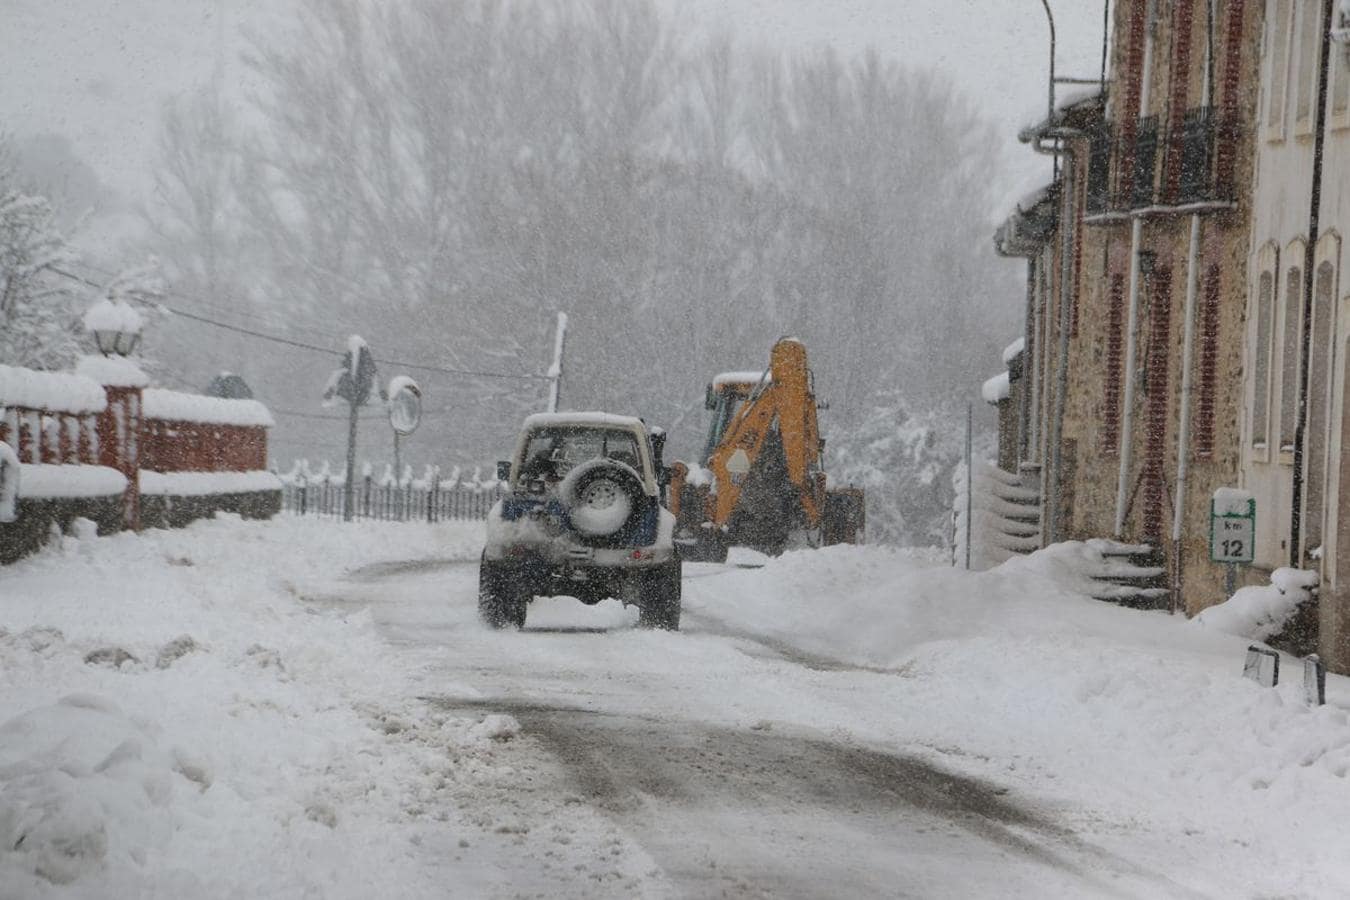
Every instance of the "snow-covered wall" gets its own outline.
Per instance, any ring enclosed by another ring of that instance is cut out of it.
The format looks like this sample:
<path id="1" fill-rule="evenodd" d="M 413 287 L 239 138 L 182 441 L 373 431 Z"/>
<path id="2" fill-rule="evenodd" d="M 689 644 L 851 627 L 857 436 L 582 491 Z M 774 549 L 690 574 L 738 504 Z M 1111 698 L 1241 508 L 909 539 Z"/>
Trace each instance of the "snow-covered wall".
<path id="1" fill-rule="evenodd" d="M 267 407 L 255 400 L 216 398 L 156 388 L 148 388 L 143 393 L 143 411 L 147 418 L 178 422 L 246 426 L 273 427 L 274 421 Z"/>
<path id="2" fill-rule="evenodd" d="M 103 387 L 93 379 L 73 374 L 45 372 L 30 369 L 0 365 L 0 409 L 14 407 L 56 413 L 85 414 L 102 412 L 106 406 L 106 397 Z"/>

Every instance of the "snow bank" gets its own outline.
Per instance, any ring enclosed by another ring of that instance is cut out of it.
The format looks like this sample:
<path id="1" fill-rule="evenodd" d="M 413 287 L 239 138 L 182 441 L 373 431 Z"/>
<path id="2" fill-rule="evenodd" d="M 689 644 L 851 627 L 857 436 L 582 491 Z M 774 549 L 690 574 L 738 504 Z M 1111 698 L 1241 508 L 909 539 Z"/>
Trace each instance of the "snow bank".
<path id="1" fill-rule="evenodd" d="M 22 464 L 19 468 L 18 493 L 19 497 L 48 499 L 55 498 L 105 497 L 123 494 L 127 485 L 126 477 L 120 472 L 109 467 L 89 465 Z"/>
<path id="2" fill-rule="evenodd" d="M 272 473 L 264 471 L 226 472 L 193 472 L 189 471 L 164 473 L 147 470 L 140 470 L 140 491 L 142 495 L 165 496 L 195 496 L 243 493 L 280 490 L 282 486 L 281 479 Z"/>
<path id="3" fill-rule="evenodd" d="M 275 423 L 267 408 L 261 402 L 254 400 L 217 398 L 160 389 L 147 389 L 143 396 L 143 412 L 146 418 L 152 419 L 210 424 L 271 427 Z"/>
<path id="4" fill-rule="evenodd" d="M 467 837 L 478 847 L 487 829 L 461 818 L 457 800 L 496 772 L 494 757 L 511 731 L 508 723 L 432 712 L 409 686 L 421 662 L 391 653 L 365 610 L 326 601 L 326 585 L 354 567 L 424 558 L 476 560 L 483 540 L 481 523 L 347 524 L 287 518 L 261 524 L 223 516 L 178 530 L 56 540 L 47 550 L 0 570 L 0 897 L 439 897 L 474 864 L 453 862 Z M 467 687 L 436 685 L 465 696 Z"/>
<path id="5" fill-rule="evenodd" d="M 89 694 L 75 694 L 21 714 L 0 725 L 0 873 L 61 885 L 96 876 L 110 895 L 119 894 L 118 885 L 127 885 L 129 875 L 168 843 L 175 825 L 167 812 L 176 792 L 204 788 L 210 776 L 192 762 L 192 755 L 177 748 L 160 749 L 150 728 L 133 721 L 109 699 Z"/>
<path id="6" fill-rule="evenodd" d="M 0 407 L 19 407 L 56 413 L 84 414 L 102 412 L 106 407 L 106 393 L 98 381 L 79 375 L 36 371 L 31 369 L 0 365 Z"/>
<path id="7" fill-rule="evenodd" d="M 104 386 L 143 388 L 149 384 L 149 377 L 132 360 L 122 357 L 109 357 L 88 355 L 81 358 L 76 365 L 76 374 L 89 378 Z"/>
<path id="8" fill-rule="evenodd" d="M 1192 620 L 1198 625 L 1252 640 L 1265 641 L 1279 634 L 1302 605 L 1313 598 L 1312 590 L 1319 584 L 1319 575 L 1315 572 L 1285 567 L 1274 570 L 1267 586 L 1250 586 L 1239 589 L 1227 600 L 1204 610 Z M 1246 502 L 1241 501 L 1242 512 L 1246 512 Z"/>
<path id="9" fill-rule="evenodd" d="M 1091 572 L 1103 562 L 1099 546 L 1067 542 L 983 572 L 967 572 L 884 548 L 840 546 L 784 554 L 757 571 L 691 567 L 684 594 L 687 619 L 744 638 L 748 653 L 784 655 L 822 668 L 822 683 L 836 685 L 840 699 L 864 686 L 887 715 L 847 726 L 851 738 L 925 756 L 936 764 L 1004 785 L 1018 798 L 1054 810 L 1058 820 L 1097 852 L 1147 860 L 1149 871 L 1166 872 L 1175 880 L 1158 884 L 1157 895 L 1350 897 L 1350 863 L 1326 849 L 1342 831 L 1350 797 L 1350 678 L 1328 676 L 1326 707 L 1308 708 L 1297 676 L 1271 690 L 1240 677 L 1248 641 L 1160 613 L 1131 610 L 1088 599 Z M 892 675 L 888 681 L 862 681 L 853 666 Z M 818 728 L 835 728 L 830 710 L 820 710 Z"/>

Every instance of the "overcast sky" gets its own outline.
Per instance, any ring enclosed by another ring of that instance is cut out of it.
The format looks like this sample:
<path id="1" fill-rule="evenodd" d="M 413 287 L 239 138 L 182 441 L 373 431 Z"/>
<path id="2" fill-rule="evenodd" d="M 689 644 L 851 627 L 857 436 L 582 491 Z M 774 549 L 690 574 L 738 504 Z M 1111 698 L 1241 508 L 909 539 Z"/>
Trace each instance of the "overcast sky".
<path id="1" fill-rule="evenodd" d="M 268 28 L 295 0 L 0 0 L 0 129 L 19 136 L 48 132 L 64 133 L 104 180 L 124 194 L 134 195 L 147 186 L 159 106 L 164 96 L 187 89 L 209 76 L 216 58 L 223 7 L 226 57 L 238 53 L 240 26 Z M 847 55 L 872 45 L 888 57 L 910 64 L 944 70 L 999 127 L 1011 151 L 1008 170 L 997 175 L 1002 193 L 1013 198 L 1049 172 L 1049 162 L 1015 146 L 1015 131 L 1044 108 L 1048 31 L 1040 0 L 661 0 L 670 7 L 710 28 L 730 28 L 735 34 L 770 47 L 799 48 L 830 46 Z M 1058 64 L 1063 74 L 1095 77 L 1099 73 L 1102 14 L 1101 0 L 1054 1 L 1059 37 Z"/>

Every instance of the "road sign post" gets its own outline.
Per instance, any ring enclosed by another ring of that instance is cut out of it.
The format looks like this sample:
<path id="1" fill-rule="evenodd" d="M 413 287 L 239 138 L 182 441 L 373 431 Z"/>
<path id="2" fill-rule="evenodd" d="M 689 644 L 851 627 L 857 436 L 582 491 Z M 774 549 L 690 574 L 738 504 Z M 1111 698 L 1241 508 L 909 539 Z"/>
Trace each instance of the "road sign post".
<path id="1" fill-rule="evenodd" d="M 1256 515 L 1255 500 L 1249 493 L 1221 487 L 1211 499 L 1210 520 L 1210 555 L 1212 561 L 1225 564 L 1225 594 L 1231 597 L 1236 587 L 1237 566 L 1250 564 L 1254 560 L 1255 522 Z"/>

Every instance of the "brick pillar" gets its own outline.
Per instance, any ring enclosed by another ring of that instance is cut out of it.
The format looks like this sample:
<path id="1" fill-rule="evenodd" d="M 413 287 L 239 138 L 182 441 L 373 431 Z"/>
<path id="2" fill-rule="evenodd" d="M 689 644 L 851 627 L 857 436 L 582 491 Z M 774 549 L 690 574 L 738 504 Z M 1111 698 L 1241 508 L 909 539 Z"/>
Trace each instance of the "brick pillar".
<path id="1" fill-rule="evenodd" d="M 97 418 L 98 464 L 118 470 L 127 478 L 127 486 L 123 504 L 125 527 L 138 531 L 140 526 L 139 503 L 139 465 L 142 422 L 142 390 L 138 387 L 106 386 L 107 407 Z"/>

